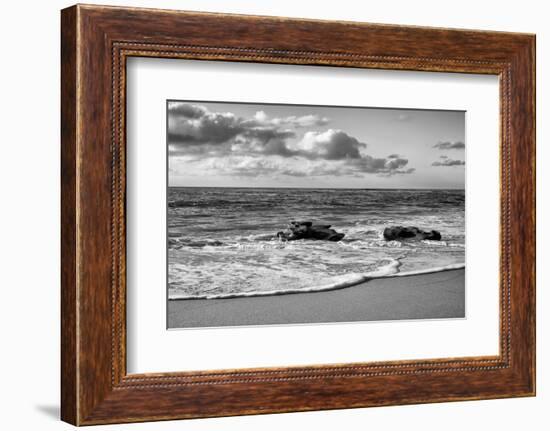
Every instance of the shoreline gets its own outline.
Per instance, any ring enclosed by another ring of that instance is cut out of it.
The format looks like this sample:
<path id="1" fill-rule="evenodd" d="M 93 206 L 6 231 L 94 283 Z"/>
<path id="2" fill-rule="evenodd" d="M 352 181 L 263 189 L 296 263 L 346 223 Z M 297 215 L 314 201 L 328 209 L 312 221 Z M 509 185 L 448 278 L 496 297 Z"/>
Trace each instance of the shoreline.
<path id="1" fill-rule="evenodd" d="M 198 296 L 191 297 L 187 296 L 172 297 L 168 297 L 168 301 L 197 300 L 220 299 L 274 296 L 291 294 L 310 293 L 321 292 L 342 289 L 355 286 L 359 284 L 377 279 L 397 277 L 407 277 L 417 275 L 436 273 L 465 268 L 465 264 L 452 264 L 442 267 L 438 267 L 422 270 L 399 272 L 397 269 L 401 266 L 401 262 L 397 259 L 388 265 L 376 271 L 363 275 L 359 275 L 354 279 L 313 288 L 306 288 L 292 289 L 277 291 L 231 293 L 227 294 Z M 388 270 L 393 272 L 383 272 Z"/>
<path id="2" fill-rule="evenodd" d="M 167 325 L 169 329 L 230 326 L 268 325 L 396 320 L 447 318 L 465 318 L 465 269 L 450 268 L 434 272 L 410 274 L 398 273 L 375 278 L 371 277 L 359 283 L 336 289 L 278 294 L 201 299 L 175 299 L 167 301 Z"/>

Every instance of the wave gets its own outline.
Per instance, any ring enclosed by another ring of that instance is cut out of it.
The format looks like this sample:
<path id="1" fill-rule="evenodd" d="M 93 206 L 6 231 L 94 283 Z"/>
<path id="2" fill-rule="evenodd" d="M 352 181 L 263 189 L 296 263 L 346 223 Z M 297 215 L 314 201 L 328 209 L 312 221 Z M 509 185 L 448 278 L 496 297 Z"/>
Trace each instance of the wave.
<path id="1" fill-rule="evenodd" d="M 199 248 L 211 246 L 217 247 L 224 246 L 234 248 L 244 247 L 247 248 L 256 248 L 277 247 L 284 246 L 288 247 L 292 246 L 297 247 L 301 244 L 310 245 L 313 241 L 317 246 L 322 244 L 314 240 L 300 240 L 289 242 L 282 242 L 275 234 L 255 234 L 227 239 L 223 238 L 223 241 L 212 239 L 194 239 L 177 236 L 180 234 L 169 234 L 168 247 L 171 249 L 180 249 L 184 247 Z M 457 243 L 450 243 L 446 241 L 416 240 L 385 240 L 381 234 L 376 238 L 345 238 L 337 244 L 340 246 L 359 249 L 370 248 L 400 248 L 406 246 L 417 246 L 421 244 L 433 247 L 442 247 L 461 248 L 465 245 Z M 327 243 L 330 247 L 334 243 Z"/>
<path id="2" fill-rule="evenodd" d="M 168 247 L 171 249 L 179 249 L 183 247 L 199 248 L 208 247 L 206 246 L 217 247 L 225 245 L 223 242 L 216 240 L 194 240 L 182 238 L 169 238 L 168 243 Z"/>
<path id="3" fill-rule="evenodd" d="M 284 294 L 305 293 L 337 290 L 349 287 L 375 279 L 410 276 L 428 274 L 460 269 L 465 269 L 465 263 L 454 264 L 426 269 L 403 272 L 398 271 L 401 264 L 400 258 L 396 259 L 392 259 L 390 263 L 374 271 L 363 274 L 350 274 L 333 277 L 331 283 L 313 287 L 305 288 L 296 288 L 267 291 L 238 292 L 218 294 L 208 294 L 191 296 L 180 294 L 173 294 L 169 296 L 169 300 L 209 299 L 223 299 L 245 297 L 275 296 Z"/>
<path id="4" fill-rule="evenodd" d="M 387 277 L 397 277 L 410 276 L 427 274 L 447 271 L 461 269 L 465 269 L 465 263 L 460 263 L 456 264 L 450 264 L 445 266 L 430 268 L 429 269 L 415 270 L 403 272 L 399 272 Z"/>

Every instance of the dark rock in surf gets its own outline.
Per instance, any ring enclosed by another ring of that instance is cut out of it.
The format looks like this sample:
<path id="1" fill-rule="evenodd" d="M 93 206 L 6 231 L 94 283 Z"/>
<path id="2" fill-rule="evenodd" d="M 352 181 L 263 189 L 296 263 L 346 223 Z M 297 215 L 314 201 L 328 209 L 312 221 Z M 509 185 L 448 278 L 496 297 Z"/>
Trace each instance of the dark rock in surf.
<path id="1" fill-rule="evenodd" d="M 383 235 L 386 240 L 416 239 L 423 240 L 441 240 L 441 233 L 435 230 L 428 231 L 424 231 L 416 227 L 410 226 L 392 226 L 384 229 Z"/>
<path id="2" fill-rule="evenodd" d="M 299 222 L 293 221 L 288 226 L 287 231 L 282 231 L 277 233 L 278 238 L 284 241 L 290 241 L 304 239 L 324 240 L 336 242 L 341 240 L 345 235 L 344 233 L 340 233 L 331 228 L 331 225 L 315 225 L 310 221 Z"/>

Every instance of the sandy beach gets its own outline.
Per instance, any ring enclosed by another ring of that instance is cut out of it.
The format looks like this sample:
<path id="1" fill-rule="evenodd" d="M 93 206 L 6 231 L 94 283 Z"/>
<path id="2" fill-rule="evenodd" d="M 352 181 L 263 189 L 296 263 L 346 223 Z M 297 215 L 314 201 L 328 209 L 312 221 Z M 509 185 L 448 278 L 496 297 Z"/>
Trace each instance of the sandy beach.
<path id="1" fill-rule="evenodd" d="M 331 291 L 276 295 L 272 296 L 219 299 L 206 299 L 174 300 L 168 301 L 168 328 L 188 328 L 249 325 L 346 322 L 413 319 L 456 318 L 465 317 L 465 269 L 458 269 L 419 275 L 375 279 L 353 286 Z"/>

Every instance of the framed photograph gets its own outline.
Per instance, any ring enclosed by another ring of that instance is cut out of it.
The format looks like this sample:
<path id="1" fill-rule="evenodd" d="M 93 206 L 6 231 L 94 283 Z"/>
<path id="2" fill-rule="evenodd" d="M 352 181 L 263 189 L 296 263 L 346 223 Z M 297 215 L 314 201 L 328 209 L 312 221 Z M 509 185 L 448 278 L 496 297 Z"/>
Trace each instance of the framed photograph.
<path id="1" fill-rule="evenodd" d="M 168 238 L 168 328 L 213 327 L 248 325 L 353 322 L 413 319 L 465 318 L 465 111 L 460 111 L 214 102 L 167 100 L 168 210 L 167 214 Z"/>
<path id="2" fill-rule="evenodd" d="M 62 194 L 62 420 L 83 425 L 529 396 L 535 395 L 535 35 L 523 34 L 81 5 L 62 10 L 61 42 Z"/>

